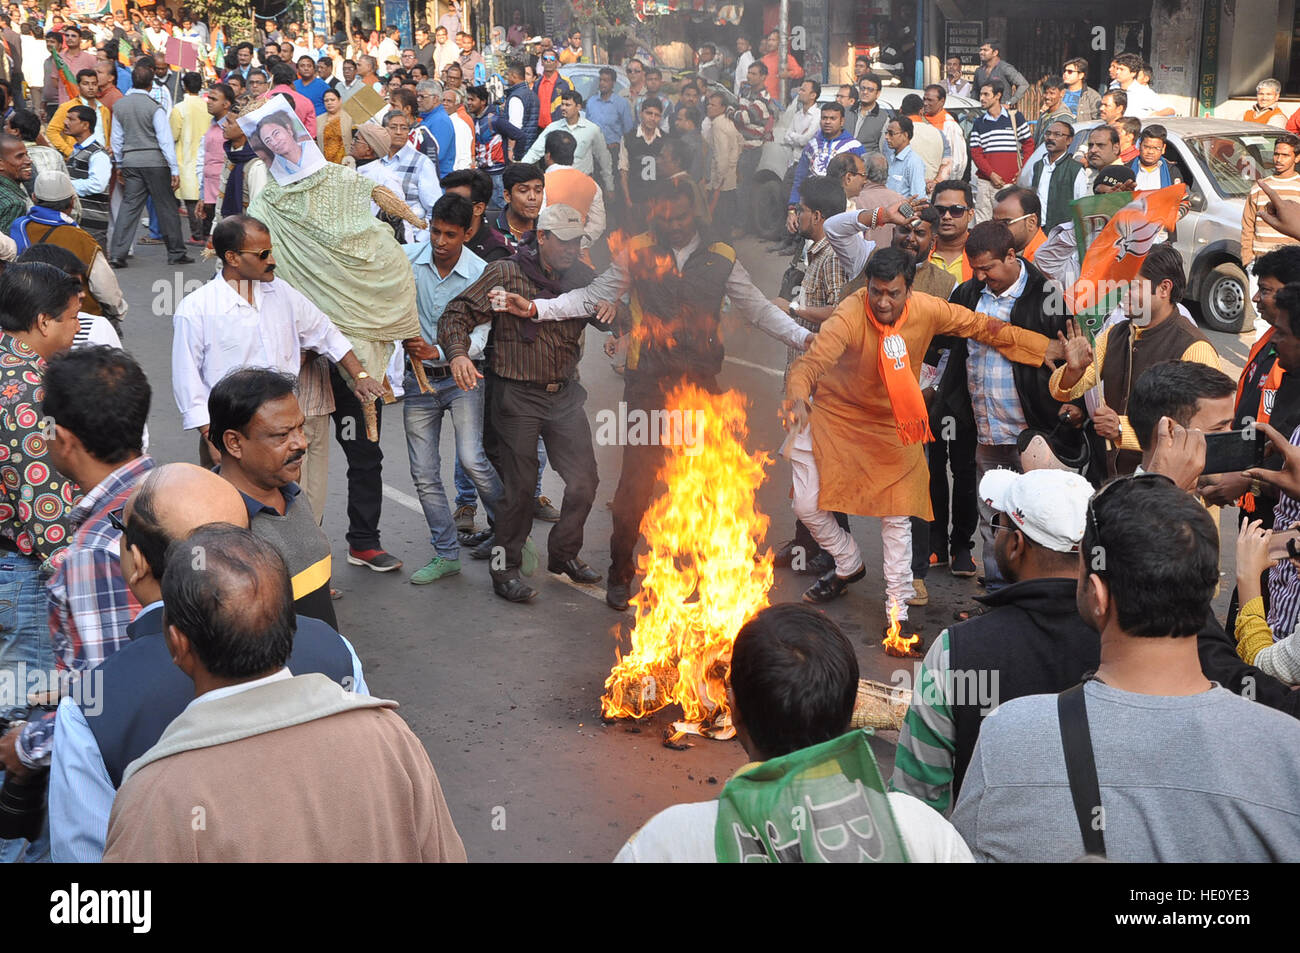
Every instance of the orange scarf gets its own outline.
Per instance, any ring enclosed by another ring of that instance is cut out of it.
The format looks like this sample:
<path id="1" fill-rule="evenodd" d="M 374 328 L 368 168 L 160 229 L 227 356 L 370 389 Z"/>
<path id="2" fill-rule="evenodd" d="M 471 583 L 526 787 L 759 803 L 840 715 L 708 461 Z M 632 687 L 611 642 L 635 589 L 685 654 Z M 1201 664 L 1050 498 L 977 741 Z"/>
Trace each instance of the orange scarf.
<path id="1" fill-rule="evenodd" d="M 896 428 L 901 443 L 905 445 L 934 440 L 928 421 L 928 413 L 918 380 L 910 367 L 906 342 L 900 332 L 907 319 L 910 307 L 910 300 L 900 317 L 891 325 L 881 325 L 874 316 L 868 301 L 865 311 L 866 316 L 879 335 L 878 365 L 881 378 L 886 388 L 895 418 Z"/>
<path id="2" fill-rule="evenodd" d="M 921 114 L 924 119 L 941 132 L 942 132 L 948 115 L 946 111 L 942 111 L 934 116 Z"/>
<path id="3" fill-rule="evenodd" d="M 1256 422 L 1269 423 L 1276 394 L 1286 373 L 1276 359 L 1268 374 L 1260 384 L 1260 398 L 1255 418 Z M 1255 358 L 1269 343 L 1274 332 L 1271 327 L 1253 347 L 1247 359 L 1247 367 Z M 1255 494 L 1247 492 L 1237 502 L 1239 507 L 1246 513 L 1253 513 L 1256 508 Z M 1245 374 L 1239 383 L 1237 399 L 1239 405 L 1245 384 Z"/>

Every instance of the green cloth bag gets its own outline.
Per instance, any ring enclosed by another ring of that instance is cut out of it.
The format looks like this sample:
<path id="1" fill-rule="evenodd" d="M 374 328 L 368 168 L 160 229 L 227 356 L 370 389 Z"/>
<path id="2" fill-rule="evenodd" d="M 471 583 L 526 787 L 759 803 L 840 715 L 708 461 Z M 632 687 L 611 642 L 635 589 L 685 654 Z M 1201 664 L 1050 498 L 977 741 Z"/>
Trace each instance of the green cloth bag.
<path id="1" fill-rule="evenodd" d="M 883 780 L 868 741 L 869 730 L 854 730 L 836 739 L 743 769 L 727 784 L 720 796 L 714 843 L 718 862 L 762 863 L 785 862 L 883 863 L 908 861 L 905 845 L 891 810 Z"/>

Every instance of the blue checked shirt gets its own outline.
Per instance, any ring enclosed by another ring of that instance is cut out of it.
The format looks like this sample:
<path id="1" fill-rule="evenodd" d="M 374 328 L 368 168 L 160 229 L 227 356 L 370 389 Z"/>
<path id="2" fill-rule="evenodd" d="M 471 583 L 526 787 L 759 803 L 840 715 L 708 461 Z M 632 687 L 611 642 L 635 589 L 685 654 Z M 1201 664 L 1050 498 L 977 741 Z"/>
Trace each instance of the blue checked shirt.
<path id="1" fill-rule="evenodd" d="M 637 125 L 628 99 L 614 92 L 607 101 L 598 95 L 586 101 L 584 110 L 588 118 L 599 127 L 607 145 L 620 144 L 624 136 L 636 129 Z"/>
<path id="2" fill-rule="evenodd" d="M 1012 363 L 991 346 L 968 340 L 968 384 L 976 422 L 978 443 L 993 446 L 1015 444 L 1027 424 L 1015 385 Z M 981 294 L 975 311 L 1008 323 L 1012 308 L 1026 287 L 1028 271 L 1021 262 L 1019 277 L 1009 289 L 997 296 L 986 287 Z"/>

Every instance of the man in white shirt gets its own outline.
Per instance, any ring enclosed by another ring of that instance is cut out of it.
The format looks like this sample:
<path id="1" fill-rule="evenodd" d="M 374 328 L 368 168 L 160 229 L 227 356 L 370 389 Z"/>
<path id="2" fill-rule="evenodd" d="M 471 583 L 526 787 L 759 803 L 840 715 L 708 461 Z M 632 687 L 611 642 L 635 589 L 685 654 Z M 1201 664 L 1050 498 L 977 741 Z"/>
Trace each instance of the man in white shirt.
<path id="1" fill-rule="evenodd" d="M 1143 66 L 1141 59 L 1135 54 L 1124 53 L 1115 58 L 1115 78 L 1121 88 L 1126 93 L 1128 101 L 1124 114 L 1141 119 L 1145 119 L 1155 116 L 1171 116 L 1175 114 L 1174 110 L 1163 103 L 1160 98 L 1150 87 L 1139 82 L 1138 75 Z"/>
<path id="2" fill-rule="evenodd" d="M 787 168 L 794 165 L 799 159 L 804 147 L 817 135 L 821 116 L 818 100 L 821 89 L 820 83 L 814 80 L 803 80 L 799 86 L 791 123 L 782 140 L 782 144 L 790 149 L 787 158 Z"/>
<path id="3" fill-rule="evenodd" d="M 749 39 L 742 35 L 737 37 L 736 41 L 737 57 L 734 75 L 734 83 L 733 90 L 737 96 L 741 96 L 741 91 L 747 80 L 747 75 L 749 67 L 755 60 Z"/>
<path id="4" fill-rule="evenodd" d="M 914 862 L 971 862 L 972 856 L 954 827 L 943 816 L 909 794 L 886 793 L 864 732 L 851 730 L 860 670 L 853 646 L 835 622 L 811 607 L 788 603 L 763 609 L 741 629 L 734 644 L 729 675 L 732 724 L 751 762 L 736 773 L 716 800 L 672 806 L 656 815 L 624 845 L 615 862 L 691 862 L 752 861 L 787 862 L 874 861 L 905 858 Z"/>
<path id="5" fill-rule="evenodd" d="M 474 151 L 476 136 L 476 130 L 471 120 L 467 120 L 464 108 L 464 89 L 447 86 L 443 91 L 441 99 L 444 109 L 451 121 L 455 138 L 455 157 L 453 171 L 474 168 Z"/>
<path id="6" fill-rule="evenodd" d="M 232 369 L 247 366 L 272 368 L 297 377 L 303 351 L 322 353 L 341 366 L 356 383 L 355 392 L 362 403 L 383 397 L 382 384 L 369 376 L 341 333 L 326 316 L 302 294 L 274 276 L 275 265 L 269 233 L 263 223 L 244 214 L 225 218 L 212 232 L 213 247 L 223 267 L 219 275 L 181 300 L 175 312 L 172 357 L 173 392 L 185 429 L 198 429 L 201 435 L 201 459 L 207 461 L 208 399 L 211 389 Z M 329 441 L 328 427 L 319 427 L 322 440 Z"/>

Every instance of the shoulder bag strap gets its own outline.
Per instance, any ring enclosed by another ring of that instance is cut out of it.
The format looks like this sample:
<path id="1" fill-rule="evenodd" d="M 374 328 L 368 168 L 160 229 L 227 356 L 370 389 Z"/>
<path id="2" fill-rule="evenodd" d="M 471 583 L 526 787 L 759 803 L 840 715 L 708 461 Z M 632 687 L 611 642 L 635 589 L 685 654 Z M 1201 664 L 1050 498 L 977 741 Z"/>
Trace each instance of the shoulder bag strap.
<path id="1" fill-rule="evenodd" d="M 1100 857 L 1106 856 L 1103 832 L 1104 818 L 1086 710 L 1084 682 L 1058 694 L 1058 716 L 1068 780 L 1079 827 L 1086 853 Z"/>

